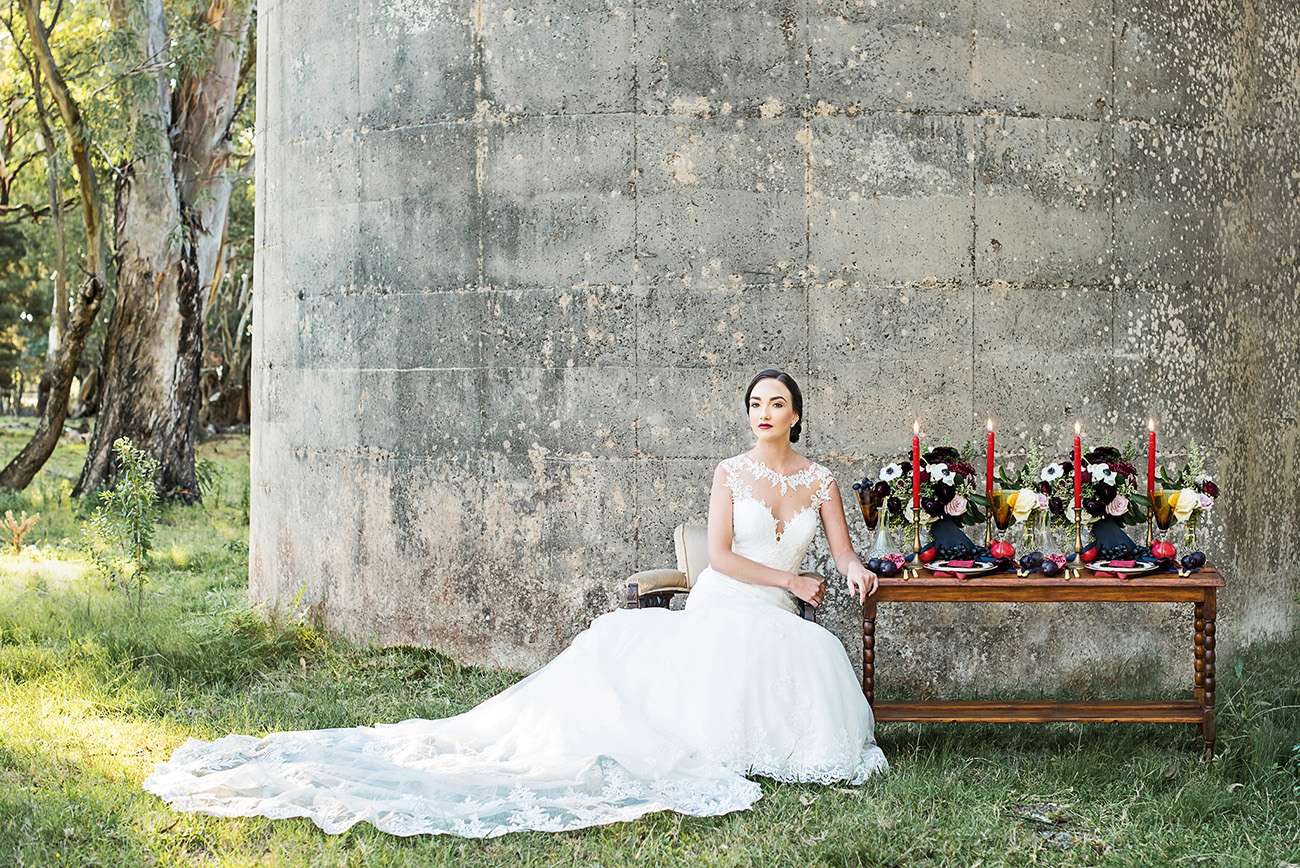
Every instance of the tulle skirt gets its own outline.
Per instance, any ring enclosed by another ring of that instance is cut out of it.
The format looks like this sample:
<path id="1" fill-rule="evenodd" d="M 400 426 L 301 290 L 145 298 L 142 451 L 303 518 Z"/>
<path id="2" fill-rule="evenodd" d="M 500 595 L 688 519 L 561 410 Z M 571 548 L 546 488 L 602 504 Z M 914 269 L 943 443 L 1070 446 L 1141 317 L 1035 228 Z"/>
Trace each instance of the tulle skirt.
<path id="1" fill-rule="evenodd" d="M 763 775 L 777 780 L 857 783 L 888 766 L 873 739 L 873 719 L 841 643 L 824 628 L 803 620 L 767 593 L 708 570 L 694 588 L 686 611 L 619 610 L 600 617 L 550 664 L 464 714 L 441 720 L 409 720 L 391 725 L 277 733 L 263 738 L 232 734 L 211 743 L 190 739 L 146 779 L 143 786 L 178 810 L 221 816 L 308 817 L 328 833 L 340 833 L 362 820 L 394 835 L 432 834 L 489 837 L 522 830 L 566 830 L 632 819 L 660 809 L 707 817 L 747 808 L 760 797 L 760 787 L 746 775 Z"/>

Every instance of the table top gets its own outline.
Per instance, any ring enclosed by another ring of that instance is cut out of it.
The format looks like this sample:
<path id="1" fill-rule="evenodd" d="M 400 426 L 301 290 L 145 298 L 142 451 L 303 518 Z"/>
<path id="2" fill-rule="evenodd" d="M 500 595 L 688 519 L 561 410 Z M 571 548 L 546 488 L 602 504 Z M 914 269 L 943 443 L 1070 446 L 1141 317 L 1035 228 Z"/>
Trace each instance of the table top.
<path id="1" fill-rule="evenodd" d="M 1223 578 L 1214 566 L 1208 565 L 1183 577 L 1173 570 L 1132 577 L 1099 576 L 1084 566 L 1077 575 L 1063 574 L 1049 578 L 1036 571 L 1020 577 L 1013 572 L 999 572 L 969 577 L 937 576 L 924 567 L 914 576 L 898 575 L 879 579 L 879 587 L 873 598 L 878 602 L 901 601 L 1057 601 L 1061 602 L 1106 601 L 1199 601 L 1208 591 L 1226 586 Z"/>

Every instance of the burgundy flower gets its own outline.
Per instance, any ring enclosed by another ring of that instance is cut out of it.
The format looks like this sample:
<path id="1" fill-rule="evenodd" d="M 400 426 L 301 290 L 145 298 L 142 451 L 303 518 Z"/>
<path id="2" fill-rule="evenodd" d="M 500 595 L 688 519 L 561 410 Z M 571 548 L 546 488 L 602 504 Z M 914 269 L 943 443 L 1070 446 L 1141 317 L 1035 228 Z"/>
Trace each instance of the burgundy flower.
<path id="1" fill-rule="evenodd" d="M 956 448 L 949 446 L 939 446 L 925 453 L 922 457 L 928 464 L 945 463 L 951 465 L 959 460 L 959 454 Z"/>
<path id="2" fill-rule="evenodd" d="M 1084 459 L 1089 463 L 1102 463 L 1117 462 L 1121 460 L 1121 456 L 1120 452 L 1117 448 L 1110 446 L 1103 446 L 1093 449 L 1083 455 Z"/>
<path id="3" fill-rule="evenodd" d="M 1213 498 L 1217 498 L 1219 495 L 1219 489 L 1216 483 L 1211 480 L 1207 480 L 1203 485 L 1201 490 L 1206 494 Z"/>
<path id="4" fill-rule="evenodd" d="M 970 477 L 975 475 L 976 471 L 974 467 L 966 462 L 958 461 L 949 465 L 949 469 L 958 474 L 965 477 Z"/>
<path id="5" fill-rule="evenodd" d="M 1132 477 L 1137 474 L 1137 470 L 1131 463 L 1123 461 L 1110 461 L 1106 463 L 1112 470 L 1126 477 Z"/>

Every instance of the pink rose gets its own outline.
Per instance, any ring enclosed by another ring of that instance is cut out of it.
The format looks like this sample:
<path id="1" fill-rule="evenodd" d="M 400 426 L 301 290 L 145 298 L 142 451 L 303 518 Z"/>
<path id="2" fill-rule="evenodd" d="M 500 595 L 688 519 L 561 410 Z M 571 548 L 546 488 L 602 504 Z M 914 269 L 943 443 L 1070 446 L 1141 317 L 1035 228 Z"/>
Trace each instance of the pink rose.
<path id="1" fill-rule="evenodd" d="M 1037 497 L 1037 505 L 1039 510 L 1046 510 L 1049 505 L 1049 499 L 1047 494 L 1040 492 Z"/>
<path id="2" fill-rule="evenodd" d="M 959 494 L 955 494 L 949 502 L 944 507 L 944 512 L 950 516 L 959 516 L 964 514 L 967 510 L 968 504 L 966 498 Z"/>
<path id="3" fill-rule="evenodd" d="M 1108 515 L 1117 517 L 1127 513 L 1129 506 L 1129 501 L 1123 495 L 1116 495 L 1115 498 L 1106 505 L 1105 511 Z"/>
<path id="4" fill-rule="evenodd" d="M 1200 509 L 1204 510 L 1208 510 L 1213 507 L 1214 501 L 1212 497 L 1205 493 L 1200 493 L 1198 500 Z"/>

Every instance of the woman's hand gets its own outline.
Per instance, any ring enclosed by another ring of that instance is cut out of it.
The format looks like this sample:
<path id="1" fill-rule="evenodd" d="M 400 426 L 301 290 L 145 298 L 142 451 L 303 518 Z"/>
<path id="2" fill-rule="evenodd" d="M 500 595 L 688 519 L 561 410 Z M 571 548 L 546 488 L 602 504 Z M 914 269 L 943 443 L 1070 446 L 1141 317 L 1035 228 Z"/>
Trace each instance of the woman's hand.
<path id="1" fill-rule="evenodd" d="M 792 573 L 788 586 L 788 590 L 801 600 L 809 603 L 816 607 L 820 605 L 824 598 L 826 589 L 824 583 L 820 580 Z"/>
<path id="2" fill-rule="evenodd" d="M 878 587 L 878 576 L 856 560 L 849 564 L 845 574 L 849 593 L 858 595 L 861 604 L 865 604 L 866 598 L 875 593 Z"/>

